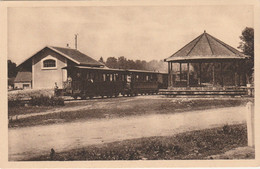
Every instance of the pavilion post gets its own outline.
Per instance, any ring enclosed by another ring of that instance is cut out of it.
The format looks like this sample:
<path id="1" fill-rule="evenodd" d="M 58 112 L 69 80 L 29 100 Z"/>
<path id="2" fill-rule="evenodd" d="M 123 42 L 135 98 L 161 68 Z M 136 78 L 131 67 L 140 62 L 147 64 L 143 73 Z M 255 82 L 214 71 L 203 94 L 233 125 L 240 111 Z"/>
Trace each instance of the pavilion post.
<path id="1" fill-rule="evenodd" d="M 233 82 L 235 87 L 236 85 L 236 64 L 235 67 L 233 71 L 234 71 Z"/>
<path id="2" fill-rule="evenodd" d="M 173 87 L 174 85 L 173 79 L 174 81 L 173 74 L 173 62 L 171 62 L 171 83 Z"/>
<path id="3" fill-rule="evenodd" d="M 187 87 L 191 86 L 190 85 L 190 75 L 189 70 L 190 72 L 189 68 L 190 70 L 189 63 L 188 61 L 187 66 Z"/>
<path id="4" fill-rule="evenodd" d="M 201 76 L 202 78 L 201 73 L 201 62 L 199 62 L 199 84 L 201 87 Z"/>
<path id="5" fill-rule="evenodd" d="M 168 62 L 168 73 L 170 73 L 170 62 Z"/>
<path id="6" fill-rule="evenodd" d="M 213 86 L 215 86 L 215 63 L 213 62 L 212 73 L 212 77 L 213 79 L 212 78 L 213 82 Z"/>
<path id="7" fill-rule="evenodd" d="M 241 72 L 240 67 L 241 65 L 239 61 L 238 60 L 237 64 L 238 78 L 238 86 L 240 86 L 241 82 L 240 84 L 241 76 Z"/>
<path id="8" fill-rule="evenodd" d="M 243 77 L 243 85 L 246 86 L 247 82 L 246 72 L 244 67 L 244 65 L 242 69 L 244 70 L 242 71 Z M 243 63 L 242 64 L 246 65 L 246 60 L 245 60 L 241 62 Z"/>
<path id="9" fill-rule="evenodd" d="M 172 63 L 168 62 L 168 87 L 171 87 L 171 67 L 170 69 L 171 64 Z"/>
<path id="10" fill-rule="evenodd" d="M 181 79 L 182 75 L 182 63 L 180 61 L 179 65 L 180 63 L 180 82 L 182 78 Z"/>
<path id="11" fill-rule="evenodd" d="M 237 77 L 238 73 L 237 74 L 238 69 L 237 66 L 237 62 L 235 62 L 234 66 L 235 64 L 234 75 L 234 86 L 237 86 L 238 85 L 237 81 Z"/>
<path id="12" fill-rule="evenodd" d="M 221 86 L 223 87 L 224 86 L 223 73 L 223 64 L 224 63 L 220 62 L 220 66 L 221 74 Z"/>

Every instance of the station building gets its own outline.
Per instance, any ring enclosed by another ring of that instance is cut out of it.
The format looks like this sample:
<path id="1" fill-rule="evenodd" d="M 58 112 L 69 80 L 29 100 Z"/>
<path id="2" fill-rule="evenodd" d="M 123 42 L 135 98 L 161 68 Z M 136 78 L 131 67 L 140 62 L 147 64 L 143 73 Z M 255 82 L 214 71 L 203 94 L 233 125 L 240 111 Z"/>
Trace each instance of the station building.
<path id="1" fill-rule="evenodd" d="M 68 74 L 66 69 L 61 69 L 64 67 L 76 66 L 99 67 L 104 67 L 104 64 L 99 62 L 76 49 L 48 46 L 47 46 L 42 49 L 24 61 L 19 65 L 18 64 L 19 71 L 14 81 L 14 87 L 17 88 L 28 89 L 26 88 L 33 89 L 43 89 L 54 88 L 57 84 L 58 88 L 63 88 L 63 84 L 67 79 Z"/>

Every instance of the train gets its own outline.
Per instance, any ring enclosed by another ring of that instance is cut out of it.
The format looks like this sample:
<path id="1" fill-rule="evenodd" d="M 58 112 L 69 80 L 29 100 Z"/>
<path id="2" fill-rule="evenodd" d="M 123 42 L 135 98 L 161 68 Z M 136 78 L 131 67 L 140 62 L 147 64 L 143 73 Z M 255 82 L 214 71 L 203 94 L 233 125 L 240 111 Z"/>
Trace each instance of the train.
<path id="1" fill-rule="evenodd" d="M 122 69 L 113 69 L 105 67 L 103 68 L 96 67 L 76 66 L 71 67 L 64 67 L 67 71 L 67 80 L 63 84 L 63 89 L 55 89 L 55 96 L 70 96 L 77 100 L 78 98 L 85 99 L 89 98 L 91 99 L 94 97 L 101 96 L 102 98 L 107 97 L 117 97 L 121 94 L 123 96 L 133 96 L 149 94 L 158 94 L 159 89 L 167 88 L 168 80 L 168 74 L 151 71 L 138 70 Z"/>

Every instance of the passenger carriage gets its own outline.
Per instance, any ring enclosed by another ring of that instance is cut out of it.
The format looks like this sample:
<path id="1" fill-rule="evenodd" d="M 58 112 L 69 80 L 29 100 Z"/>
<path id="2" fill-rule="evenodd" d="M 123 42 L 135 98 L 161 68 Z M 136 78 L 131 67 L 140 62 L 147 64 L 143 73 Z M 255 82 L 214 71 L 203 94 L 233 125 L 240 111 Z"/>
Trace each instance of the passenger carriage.
<path id="1" fill-rule="evenodd" d="M 116 97 L 120 94 L 124 96 L 134 96 L 140 94 L 153 94 L 158 93 L 159 88 L 163 83 L 167 83 L 159 72 L 136 70 L 114 69 L 107 68 L 103 68 L 80 66 L 74 66 L 72 67 L 65 67 L 62 69 L 67 69 L 68 77 L 67 81 L 63 85 L 63 89 L 57 90 L 56 93 L 58 95 L 64 95 L 71 96 L 76 99 L 80 97 L 81 99 L 92 98 L 96 96 L 107 97 Z"/>

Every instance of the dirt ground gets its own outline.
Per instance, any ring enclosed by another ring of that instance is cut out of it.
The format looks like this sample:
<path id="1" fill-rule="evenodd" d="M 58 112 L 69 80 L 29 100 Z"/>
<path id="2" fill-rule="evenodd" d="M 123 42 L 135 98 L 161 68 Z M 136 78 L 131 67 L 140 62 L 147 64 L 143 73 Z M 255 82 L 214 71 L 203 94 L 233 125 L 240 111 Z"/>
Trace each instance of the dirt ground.
<path id="1" fill-rule="evenodd" d="M 39 156 L 29 159 L 29 161 L 47 161 L 51 160 L 55 161 L 92 160 L 174 160 L 217 159 L 255 159 L 254 148 L 246 147 L 247 143 L 246 124 L 236 124 L 234 125 L 225 125 L 221 127 L 200 130 L 196 130 L 185 132 L 171 136 L 159 136 L 145 137 L 120 141 L 95 145 L 86 146 L 82 148 L 78 148 L 67 151 L 57 151 L 51 158 L 49 154 Z"/>
<path id="2" fill-rule="evenodd" d="M 36 155 L 49 154 L 50 149 L 53 148 L 58 151 L 64 151 L 95 144 L 100 144 L 129 139 L 157 136 L 167 136 L 176 134 L 182 132 L 197 130 L 221 126 L 228 124 L 238 124 L 245 123 L 245 106 L 248 101 L 254 101 L 249 98 L 169 98 L 161 96 L 139 96 L 137 97 L 128 97 L 101 99 L 70 101 L 66 103 L 64 107 L 55 107 L 44 110 L 44 107 L 39 107 L 41 111 L 35 113 L 31 111 L 27 112 L 29 107 L 13 110 L 17 112 L 23 111 L 23 114 L 15 115 L 11 121 L 9 119 L 9 160 L 21 160 L 31 158 Z"/>
<path id="3" fill-rule="evenodd" d="M 238 106 L 240 107 L 235 107 L 193 111 L 171 114 L 158 114 L 115 118 L 84 120 L 68 123 L 64 123 L 48 125 L 17 128 L 9 129 L 9 160 L 21 160 L 25 158 L 30 158 L 36 155 L 40 155 L 46 153 L 48 154 L 51 148 L 53 148 L 57 151 L 64 151 L 95 144 L 100 144 L 129 139 L 157 136 L 167 136 L 176 134 L 187 131 L 198 130 L 231 124 L 236 124 L 245 123 L 245 106 Z"/>
<path id="4" fill-rule="evenodd" d="M 246 147 L 238 147 L 228 151 L 227 152 L 215 155 L 210 155 L 212 156 L 207 157 L 207 159 L 254 159 L 255 157 L 255 149 L 252 147 L 244 146 Z"/>
<path id="5" fill-rule="evenodd" d="M 185 111 L 210 109 L 214 108 L 229 107 L 244 105 L 249 101 L 254 101 L 249 98 L 169 98 L 162 96 L 156 95 L 151 96 L 125 97 L 102 99 L 98 98 L 91 100 L 86 100 L 66 101 L 65 106 L 47 107 L 42 106 L 38 107 L 19 107 L 9 108 L 8 112 L 9 114 L 9 127 L 19 127 L 39 125 L 58 123 L 69 122 L 85 119 L 115 118 L 118 117 L 133 116 L 147 114 L 170 114 Z"/>

